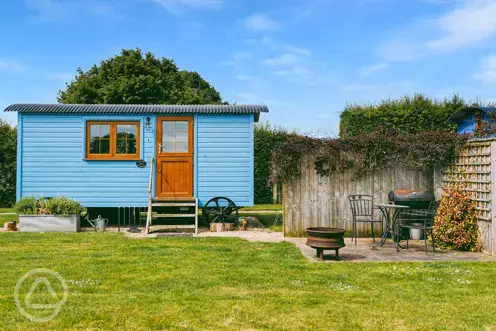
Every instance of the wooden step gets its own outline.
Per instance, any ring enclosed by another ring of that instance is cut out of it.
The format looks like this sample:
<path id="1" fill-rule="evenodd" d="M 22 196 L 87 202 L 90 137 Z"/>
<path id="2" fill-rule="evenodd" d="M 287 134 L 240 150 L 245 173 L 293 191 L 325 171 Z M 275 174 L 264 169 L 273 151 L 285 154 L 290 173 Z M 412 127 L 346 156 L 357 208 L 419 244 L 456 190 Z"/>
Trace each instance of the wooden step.
<path id="1" fill-rule="evenodd" d="M 196 206 L 196 203 L 186 202 L 173 202 L 169 203 L 152 203 L 152 206 L 155 207 L 188 207 L 188 206 L 192 207 Z"/>
<path id="2" fill-rule="evenodd" d="M 169 218 L 184 217 L 188 217 L 193 218 L 197 215 L 193 214 L 152 214 L 152 218 Z"/>
<path id="3" fill-rule="evenodd" d="M 166 229 L 195 229 L 195 225 L 154 225 L 153 228 Z"/>
<path id="4" fill-rule="evenodd" d="M 184 198 L 174 197 L 155 197 L 154 201 L 160 202 L 161 201 L 179 202 L 180 202 L 189 201 L 187 202 L 195 201 L 195 199 L 194 197 L 188 198 L 189 197 Z"/>

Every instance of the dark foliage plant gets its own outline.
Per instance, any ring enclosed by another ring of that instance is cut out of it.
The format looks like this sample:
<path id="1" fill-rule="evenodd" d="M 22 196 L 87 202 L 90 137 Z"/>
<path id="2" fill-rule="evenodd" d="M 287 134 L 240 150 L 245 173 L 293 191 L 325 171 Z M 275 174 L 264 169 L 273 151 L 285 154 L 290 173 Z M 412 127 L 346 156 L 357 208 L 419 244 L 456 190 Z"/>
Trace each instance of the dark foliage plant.
<path id="1" fill-rule="evenodd" d="M 17 129 L 7 123 L 0 120 L 0 206 L 11 206 L 15 203 L 16 195 L 16 162 L 17 140 Z"/>
<path id="2" fill-rule="evenodd" d="M 311 157 L 315 162 L 315 170 L 321 175 L 328 175 L 334 171 L 353 169 L 355 177 L 359 178 L 375 170 L 401 165 L 408 168 L 421 170 L 432 166 L 449 164 L 456 156 L 456 150 L 462 146 L 468 140 L 468 136 L 446 131 L 427 131 L 415 133 L 394 134 L 380 131 L 376 131 L 369 134 L 365 134 L 343 138 L 319 138 L 297 135 L 289 136 L 286 141 L 273 151 L 271 162 L 271 182 L 288 182 L 300 174 L 299 166 L 302 157 Z"/>
<path id="3" fill-rule="evenodd" d="M 289 132 L 283 128 L 272 126 L 268 122 L 264 123 L 257 123 L 254 128 L 254 194 L 255 204 L 268 204 L 272 203 L 272 189 L 270 181 L 270 165 L 272 152 L 282 144 L 286 142 L 287 138 L 291 136 L 296 136 L 295 132 Z"/>
<path id="4" fill-rule="evenodd" d="M 454 131 L 456 126 L 447 122 L 448 118 L 454 113 L 466 105 L 465 101 L 455 94 L 450 98 L 446 98 L 442 101 L 437 101 L 420 94 L 414 94 L 412 97 L 406 96 L 396 100 L 383 100 L 377 104 L 359 105 L 355 104 L 347 105 L 340 116 L 340 137 L 347 137 L 370 133 L 379 130 L 392 133 L 418 133 L 424 131 Z"/>

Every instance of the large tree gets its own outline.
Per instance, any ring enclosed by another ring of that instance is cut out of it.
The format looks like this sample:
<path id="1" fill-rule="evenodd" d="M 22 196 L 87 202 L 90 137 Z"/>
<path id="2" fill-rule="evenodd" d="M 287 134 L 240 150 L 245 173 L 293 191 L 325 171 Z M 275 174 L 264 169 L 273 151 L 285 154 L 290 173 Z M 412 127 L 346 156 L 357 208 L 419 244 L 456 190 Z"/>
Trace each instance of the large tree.
<path id="1" fill-rule="evenodd" d="M 139 49 L 131 50 L 122 50 L 121 54 L 101 62 L 99 66 L 95 65 L 87 71 L 78 68 L 76 78 L 67 85 L 65 90 L 60 90 L 57 98 L 59 103 L 93 104 L 216 104 L 223 103 L 220 95 L 214 88 L 197 73 L 184 70 L 179 70 L 174 61 L 166 58 L 159 59 L 149 52 L 145 54 Z"/>

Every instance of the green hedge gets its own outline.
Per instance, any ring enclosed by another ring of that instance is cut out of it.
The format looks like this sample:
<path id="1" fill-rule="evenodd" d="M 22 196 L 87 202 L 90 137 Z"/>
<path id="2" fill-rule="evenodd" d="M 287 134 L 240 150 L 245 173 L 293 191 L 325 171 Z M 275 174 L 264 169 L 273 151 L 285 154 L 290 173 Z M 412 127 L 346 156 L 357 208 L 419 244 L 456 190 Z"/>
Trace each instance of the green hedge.
<path id="1" fill-rule="evenodd" d="M 455 130 L 456 126 L 447 123 L 447 119 L 454 113 L 465 105 L 465 101 L 456 95 L 441 101 L 437 101 L 424 96 L 421 94 L 416 94 L 412 97 L 406 96 L 396 100 L 383 100 L 379 104 L 359 105 L 348 105 L 341 114 L 340 125 L 340 137 L 348 137 L 380 130 L 384 131 L 393 132 L 417 133 L 423 131 L 450 131 Z"/>
<path id="2" fill-rule="evenodd" d="M 6 207 L 11 206 L 15 203 L 16 195 L 16 160 L 17 138 L 17 132 L 16 128 L 11 126 L 7 123 L 0 120 L 0 207 Z"/>
<path id="3" fill-rule="evenodd" d="M 287 137 L 296 133 L 291 133 L 282 128 L 272 126 L 268 123 L 255 124 L 254 135 L 254 174 L 255 178 L 254 183 L 254 194 L 255 204 L 272 204 L 272 187 L 269 182 L 270 178 L 270 166 L 272 151 L 285 142 Z"/>

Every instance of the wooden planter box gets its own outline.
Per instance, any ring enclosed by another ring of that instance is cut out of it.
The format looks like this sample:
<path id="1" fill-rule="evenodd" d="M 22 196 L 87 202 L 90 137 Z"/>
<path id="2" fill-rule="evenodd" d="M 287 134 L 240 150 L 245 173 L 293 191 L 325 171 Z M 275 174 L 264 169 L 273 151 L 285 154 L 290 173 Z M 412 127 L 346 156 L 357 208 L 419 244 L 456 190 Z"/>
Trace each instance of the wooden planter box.
<path id="1" fill-rule="evenodd" d="M 67 216 L 55 215 L 19 215 L 19 232 L 80 232 L 80 215 L 71 215 Z"/>
<path id="2" fill-rule="evenodd" d="M 211 223 L 210 226 L 210 231 L 212 232 L 216 232 L 233 231 L 234 229 L 234 223 Z"/>

